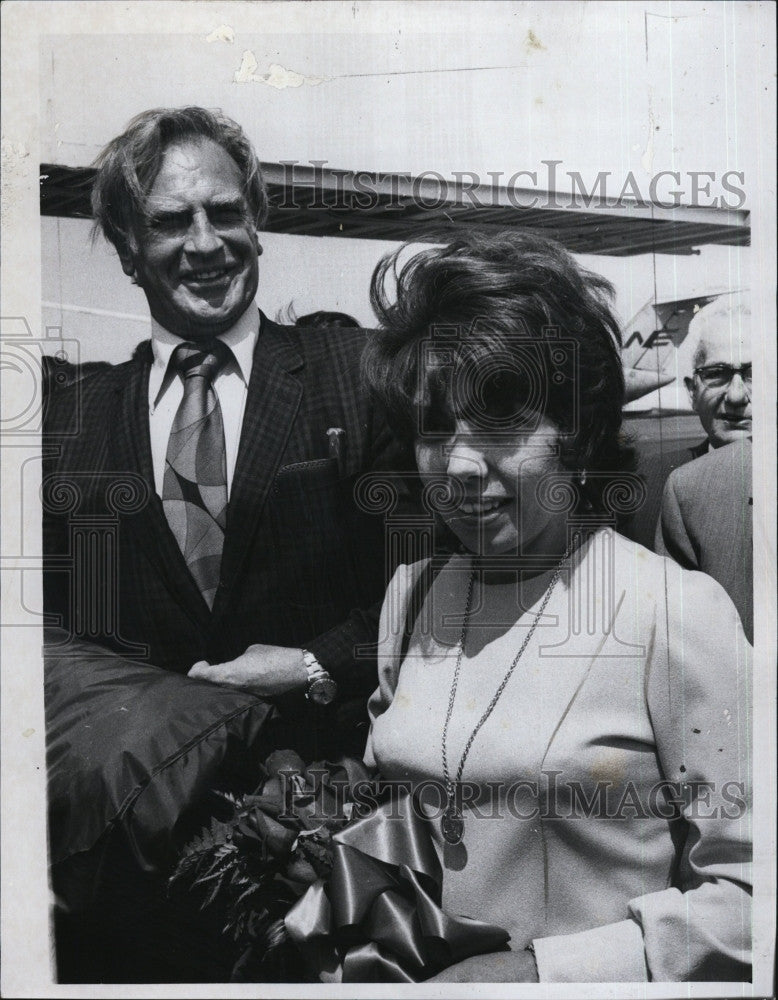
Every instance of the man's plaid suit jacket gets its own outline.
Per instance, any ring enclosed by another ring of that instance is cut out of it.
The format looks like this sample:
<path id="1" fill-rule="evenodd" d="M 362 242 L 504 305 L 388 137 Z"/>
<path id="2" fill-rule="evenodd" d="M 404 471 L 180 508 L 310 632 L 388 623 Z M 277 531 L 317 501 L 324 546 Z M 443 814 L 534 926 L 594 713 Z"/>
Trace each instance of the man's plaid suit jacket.
<path id="1" fill-rule="evenodd" d="M 148 378 L 151 360 L 150 344 L 130 360 L 47 393 L 44 429 L 44 507 L 45 597 L 48 622 L 165 669 L 185 673 L 198 659 L 224 663 L 255 642 L 310 648 L 347 692 L 369 693 L 375 683 L 374 662 L 353 659 L 354 646 L 376 641 L 377 603 L 382 599 L 386 577 L 381 517 L 364 513 L 354 501 L 353 484 L 363 472 L 391 466 L 392 440 L 360 384 L 360 358 L 365 336 L 363 330 L 284 328 L 263 317 L 256 347 L 228 513 L 221 580 L 212 613 L 199 593 L 170 530 L 154 486 L 148 427 Z M 341 466 L 330 456 L 327 431 L 336 426 L 345 432 Z"/>

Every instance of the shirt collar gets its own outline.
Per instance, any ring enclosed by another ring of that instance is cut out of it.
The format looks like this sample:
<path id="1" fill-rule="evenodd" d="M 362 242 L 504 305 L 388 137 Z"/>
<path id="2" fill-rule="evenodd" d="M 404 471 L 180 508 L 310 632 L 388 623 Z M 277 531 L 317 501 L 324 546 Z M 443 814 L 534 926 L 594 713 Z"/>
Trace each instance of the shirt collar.
<path id="1" fill-rule="evenodd" d="M 233 357 L 226 367 L 226 371 L 233 370 L 239 374 L 245 385 L 249 384 L 255 348 L 261 325 L 261 315 L 255 303 L 252 303 L 233 326 L 218 338 L 230 347 Z M 169 363 L 175 348 L 185 340 L 170 332 L 152 316 L 151 321 L 151 340 L 153 357 L 152 378 L 159 388 L 155 402 L 165 389 L 172 376 L 169 369 Z"/>

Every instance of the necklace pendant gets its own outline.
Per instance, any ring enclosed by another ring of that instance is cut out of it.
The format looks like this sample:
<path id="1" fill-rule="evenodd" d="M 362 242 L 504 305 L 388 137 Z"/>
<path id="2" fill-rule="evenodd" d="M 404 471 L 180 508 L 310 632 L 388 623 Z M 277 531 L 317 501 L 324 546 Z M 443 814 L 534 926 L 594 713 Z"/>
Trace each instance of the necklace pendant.
<path id="1" fill-rule="evenodd" d="M 445 811 L 441 817 L 440 824 L 442 835 L 445 841 L 450 845 L 455 846 L 461 843 L 463 839 L 464 829 L 464 821 L 461 813 L 453 802 L 449 802 L 446 807 Z"/>

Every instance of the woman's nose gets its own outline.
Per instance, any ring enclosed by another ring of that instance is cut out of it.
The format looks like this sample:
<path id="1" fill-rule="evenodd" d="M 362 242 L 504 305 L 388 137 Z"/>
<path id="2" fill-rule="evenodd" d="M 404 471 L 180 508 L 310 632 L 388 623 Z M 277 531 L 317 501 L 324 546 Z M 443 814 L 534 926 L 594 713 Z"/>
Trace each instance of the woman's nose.
<path id="1" fill-rule="evenodd" d="M 461 479 L 482 478 L 486 472 L 486 461 L 482 450 L 467 439 L 458 436 L 453 438 L 447 446 L 447 475 Z"/>

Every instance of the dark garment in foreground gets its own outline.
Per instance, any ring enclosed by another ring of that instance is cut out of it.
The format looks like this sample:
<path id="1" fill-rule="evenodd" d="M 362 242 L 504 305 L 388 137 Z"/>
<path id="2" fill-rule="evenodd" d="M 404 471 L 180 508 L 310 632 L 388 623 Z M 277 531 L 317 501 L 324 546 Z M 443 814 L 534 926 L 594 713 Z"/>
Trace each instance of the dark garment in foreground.
<path id="1" fill-rule="evenodd" d="M 743 440 L 712 451 L 673 472 L 667 480 L 661 507 L 661 519 L 656 532 L 656 552 L 669 556 L 685 568 L 699 570 L 713 577 L 724 587 L 738 610 L 747 639 L 753 644 L 753 565 L 752 446 L 750 440 Z"/>
<path id="2" fill-rule="evenodd" d="M 258 764 L 272 739 L 273 709 L 263 700 L 243 692 L 217 687 L 113 655 L 90 642 L 66 641 L 63 634 L 47 633 L 45 684 L 51 882 L 56 902 L 54 911 L 59 981 L 193 981 L 228 975 L 229 966 L 218 928 L 208 928 L 195 909 L 166 899 L 165 880 L 177 849 L 197 829 L 211 789 L 255 783 Z"/>

